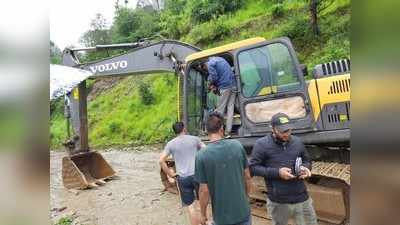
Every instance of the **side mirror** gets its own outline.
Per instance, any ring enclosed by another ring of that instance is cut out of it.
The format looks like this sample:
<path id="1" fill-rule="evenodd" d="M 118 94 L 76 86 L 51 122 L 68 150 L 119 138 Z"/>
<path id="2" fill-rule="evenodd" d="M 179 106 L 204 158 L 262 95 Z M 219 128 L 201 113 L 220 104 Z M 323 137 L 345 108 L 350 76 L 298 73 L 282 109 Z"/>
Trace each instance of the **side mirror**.
<path id="1" fill-rule="evenodd" d="M 302 72 L 303 76 L 307 76 L 308 74 L 308 70 L 306 65 L 304 64 L 300 64 L 300 68 Z"/>

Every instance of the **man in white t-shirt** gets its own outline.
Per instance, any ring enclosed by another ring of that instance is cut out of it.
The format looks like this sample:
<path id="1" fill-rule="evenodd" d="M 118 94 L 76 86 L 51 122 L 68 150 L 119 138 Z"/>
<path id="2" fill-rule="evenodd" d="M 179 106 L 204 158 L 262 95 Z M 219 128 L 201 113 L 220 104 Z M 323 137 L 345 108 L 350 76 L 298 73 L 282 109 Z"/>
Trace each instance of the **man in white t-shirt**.
<path id="1" fill-rule="evenodd" d="M 187 130 L 182 122 L 176 122 L 172 127 L 176 135 L 176 137 L 167 143 L 160 157 L 159 162 L 162 169 L 168 176 L 176 178 L 179 188 L 182 204 L 183 206 L 188 207 L 189 218 L 192 225 L 199 225 L 199 215 L 195 211 L 195 203 L 198 198 L 198 192 L 199 184 L 195 181 L 194 177 L 195 157 L 198 150 L 205 146 L 198 137 L 189 135 L 187 134 Z M 167 166 L 166 161 L 170 154 L 174 159 L 176 167 L 176 173 L 172 172 Z"/>

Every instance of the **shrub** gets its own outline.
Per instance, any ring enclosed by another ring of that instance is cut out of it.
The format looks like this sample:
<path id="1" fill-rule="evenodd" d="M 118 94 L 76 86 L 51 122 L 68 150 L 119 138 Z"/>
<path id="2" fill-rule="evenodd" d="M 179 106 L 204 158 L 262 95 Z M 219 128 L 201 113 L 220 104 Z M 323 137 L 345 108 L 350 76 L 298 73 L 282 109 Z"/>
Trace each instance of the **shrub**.
<path id="1" fill-rule="evenodd" d="M 150 85 L 144 82 L 140 82 L 139 85 L 139 94 L 141 98 L 141 100 L 144 105 L 149 105 L 153 103 L 155 98 L 154 97 L 154 96 L 150 89 Z"/>
<path id="2" fill-rule="evenodd" d="M 221 39 L 222 37 L 230 32 L 230 29 L 228 25 L 224 21 L 224 17 L 221 17 L 221 18 L 204 23 L 198 26 L 194 27 L 188 36 L 189 41 L 188 39 L 187 41 L 195 44 L 203 44 L 210 43 L 213 41 Z"/>
<path id="3" fill-rule="evenodd" d="M 272 16 L 275 20 L 276 19 L 284 16 L 284 8 L 283 4 L 277 3 L 279 4 L 276 4 L 271 7 Z"/>
<path id="4" fill-rule="evenodd" d="M 280 36 L 286 36 L 290 38 L 291 40 L 297 44 L 304 45 L 308 45 L 309 41 L 313 39 L 313 34 L 310 28 L 310 26 L 306 17 L 299 16 L 295 16 L 290 20 L 292 21 L 282 28 L 280 32 Z"/>
<path id="5" fill-rule="evenodd" d="M 73 221 L 73 219 L 69 216 L 65 217 L 64 217 L 59 220 L 55 225 L 71 225 Z"/>
<path id="6" fill-rule="evenodd" d="M 112 131 L 112 133 L 117 131 L 120 130 L 121 126 L 122 125 L 118 122 L 113 121 L 109 123 L 108 127 L 110 131 L 111 133 Z"/>
<path id="7" fill-rule="evenodd" d="M 242 0 L 205 0 L 201 1 L 195 0 L 191 2 L 192 4 L 190 10 L 190 16 L 193 23 L 200 23 L 208 21 L 221 15 L 226 13 L 233 12 L 237 10 L 243 5 L 244 1 Z"/>

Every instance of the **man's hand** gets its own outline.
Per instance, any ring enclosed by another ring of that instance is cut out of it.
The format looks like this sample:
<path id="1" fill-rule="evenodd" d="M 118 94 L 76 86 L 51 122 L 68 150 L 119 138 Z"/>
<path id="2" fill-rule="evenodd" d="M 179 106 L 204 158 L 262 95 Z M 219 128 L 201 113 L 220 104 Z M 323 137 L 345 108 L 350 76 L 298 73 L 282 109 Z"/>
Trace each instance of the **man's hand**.
<path id="1" fill-rule="evenodd" d="M 199 196 L 200 212 L 201 216 L 200 217 L 200 221 L 202 225 L 206 225 L 207 219 L 207 207 L 209 200 L 209 194 L 208 185 L 205 183 L 200 183 L 199 190 Z"/>
<path id="2" fill-rule="evenodd" d="M 249 196 L 249 195 L 252 190 L 252 185 L 250 172 L 249 168 L 247 168 L 244 170 L 244 174 L 245 186 L 247 196 Z"/>
<path id="3" fill-rule="evenodd" d="M 208 87 L 208 91 L 213 91 L 213 92 L 217 89 L 215 85 L 213 84 L 209 84 Z"/>
<path id="4" fill-rule="evenodd" d="M 177 175 L 175 171 L 168 167 L 167 162 L 167 161 L 169 154 L 164 151 L 163 151 L 160 156 L 159 163 L 161 168 L 166 175 L 172 178 L 175 178 Z"/>
<path id="5" fill-rule="evenodd" d="M 295 178 L 295 176 L 291 173 L 291 169 L 286 167 L 283 167 L 279 169 L 279 175 L 282 179 L 287 180 L 289 180 Z"/>
<path id="6" fill-rule="evenodd" d="M 213 84 L 210 84 L 208 85 L 208 89 L 209 93 L 211 91 L 216 95 L 220 96 L 221 94 L 218 88 L 215 84 L 211 83 Z"/>
<path id="7" fill-rule="evenodd" d="M 207 219 L 206 215 L 201 215 L 200 218 L 200 224 L 203 225 L 207 225 Z"/>
<path id="8" fill-rule="evenodd" d="M 170 174 L 168 174 L 171 178 L 175 178 L 179 175 L 176 173 L 171 171 Z"/>
<path id="9" fill-rule="evenodd" d="M 311 172 L 307 167 L 301 166 L 300 167 L 300 174 L 301 174 L 299 178 L 301 179 L 305 179 L 306 178 L 311 177 L 312 173 Z"/>

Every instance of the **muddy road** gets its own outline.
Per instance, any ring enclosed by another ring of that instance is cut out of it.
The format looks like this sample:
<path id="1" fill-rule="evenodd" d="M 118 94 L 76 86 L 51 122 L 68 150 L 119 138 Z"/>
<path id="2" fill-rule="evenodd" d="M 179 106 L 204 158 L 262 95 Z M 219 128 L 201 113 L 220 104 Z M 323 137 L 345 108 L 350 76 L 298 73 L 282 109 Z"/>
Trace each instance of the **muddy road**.
<path id="1" fill-rule="evenodd" d="M 51 152 L 50 175 L 50 218 L 53 223 L 57 222 L 61 218 L 68 216 L 73 218 L 73 224 L 102 225 L 184 225 L 188 224 L 187 217 L 185 211 L 181 208 L 178 196 L 164 191 L 159 176 L 159 165 L 157 163 L 160 151 L 160 147 L 142 147 L 139 152 L 132 149 L 128 151 L 117 150 L 113 149 L 101 152 L 104 157 L 111 165 L 117 173 L 118 177 L 110 181 L 106 185 L 93 189 L 80 191 L 76 193 L 71 192 L 64 188 L 62 184 L 61 173 L 61 162 L 65 152 Z M 253 216 L 253 225 L 269 224 L 271 223 Z"/>

